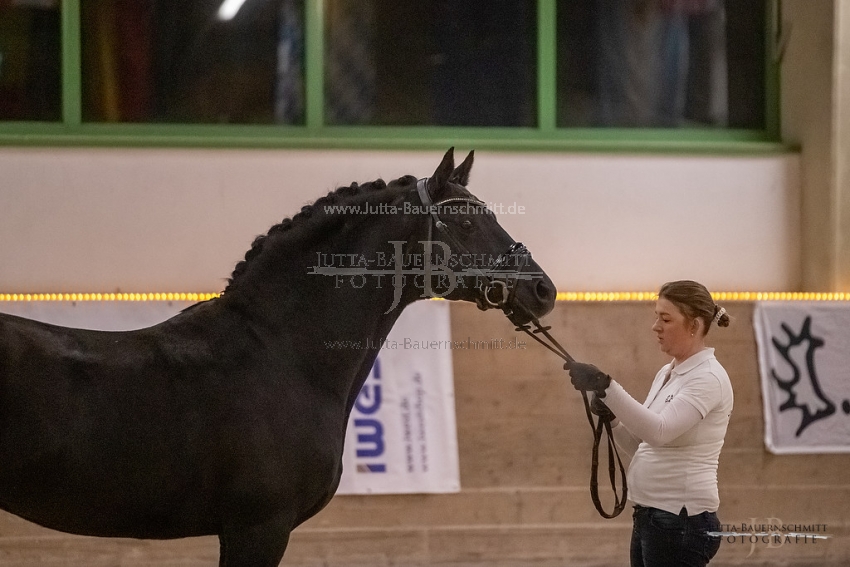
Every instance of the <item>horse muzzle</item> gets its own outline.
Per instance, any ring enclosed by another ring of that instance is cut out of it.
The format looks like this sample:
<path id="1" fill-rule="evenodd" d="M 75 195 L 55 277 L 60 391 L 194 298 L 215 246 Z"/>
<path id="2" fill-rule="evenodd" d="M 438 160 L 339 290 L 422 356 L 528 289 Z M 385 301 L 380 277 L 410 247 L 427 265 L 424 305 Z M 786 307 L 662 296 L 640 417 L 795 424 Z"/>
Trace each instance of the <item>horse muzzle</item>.
<path id="1" fill-rule="evenodd" d="M 508 252 L 500 257 L 490 274 L 490 278 L 480 286 L 480 295 L 477 302 L 480 309 L 498 308 L 503 311 L 513 324 L 522 325 L 547 314 L 553 309 L 556 296 L 556 289 L 552 281 L 532 259 L 527 249 L 520 243 L 514 243 Z"/>

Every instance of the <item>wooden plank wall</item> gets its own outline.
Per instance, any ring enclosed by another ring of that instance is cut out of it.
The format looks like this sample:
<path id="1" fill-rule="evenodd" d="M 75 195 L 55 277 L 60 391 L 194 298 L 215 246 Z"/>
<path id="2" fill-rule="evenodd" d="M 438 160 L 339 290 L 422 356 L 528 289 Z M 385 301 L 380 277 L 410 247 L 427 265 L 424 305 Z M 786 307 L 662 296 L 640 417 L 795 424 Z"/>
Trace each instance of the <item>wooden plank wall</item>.
<path id="1" fill-rule="evenodd" d="M 598 517 L 588 495 L 591 436 L 579 395 L 572 389 L 558 359 L 534 343 L 523 350 L 454 350 L 455 389 L 462 490 L 457 495 L 337 496 L 324 511 L 295 531 L 283 565 L 304 567 L 383 566 L 589 566 L 628 565 L 630 510 L 612 521 Z M 850 455 L 774 456 L 763 450 L 763 421 L 751 303 L 735 302 L 726 305 L 734 321 L 728 329 L 712 329 L 709 339 L 734 382 L 736 404 L 720 463 L 721 521 L 732 524 L 761 523 L 825 524 L 832 540 L 777 544 L 725 542 L 712 565 L 844 566 L 850 564 L 850 480 Z M 589 303 L 561 302 L 546 319 L 554 334 L 577 359 L 594 363 L 618 379 L 636 397 L 642 400 L 656 371 L 667 360 L 657 349 L 651 330 L 653 302 Z M 219 546 L 215 537 L 163 542 L 85 538 L 52 532 L 6 514 L 0 514 L 0 566 L 215 566 Z M 529 339 L 515 332 L 500 312 L 480 312 L 472 305 L 452 304 L 452 330 L 454 340 Z"/>

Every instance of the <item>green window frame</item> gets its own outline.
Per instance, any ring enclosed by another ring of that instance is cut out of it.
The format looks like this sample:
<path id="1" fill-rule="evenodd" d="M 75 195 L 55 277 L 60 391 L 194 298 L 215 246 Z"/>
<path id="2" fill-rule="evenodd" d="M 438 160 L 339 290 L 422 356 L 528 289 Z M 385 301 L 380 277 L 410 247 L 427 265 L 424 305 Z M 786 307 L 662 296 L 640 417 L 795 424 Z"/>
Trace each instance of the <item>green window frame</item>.
<path id="1" fill-rule="evenodd" d="M 172 124 L 88 123 L 82 121 L 81 40 L 80 0 L 61 0 L 62 54 L 62 121 L 53 123 L 35 122 L 0 122 L 0 146 L 23 146 L 292 148 L 313 149 L 437 150 L 457 146 L 488 150 L 523 151 L 567 151 L 732 154 L 763 154 L 787 152 L 791 148 L 781 142 L 779 123 L 779 63 L 775 47 L 778 1 L 768 2 L 766 45 L 765 130 L 683 128 L 565 128 L 556 126 L 557 63 L 556 58 L 556 0 L 537 0 L 537 48 L 538 64 L 537 87 L 538 122 L 535 128 L 411 126 L 329 126 L 324 124 L 324 0 L 305 0 L 305 53 L 306 113 L 304 125 Z"/>

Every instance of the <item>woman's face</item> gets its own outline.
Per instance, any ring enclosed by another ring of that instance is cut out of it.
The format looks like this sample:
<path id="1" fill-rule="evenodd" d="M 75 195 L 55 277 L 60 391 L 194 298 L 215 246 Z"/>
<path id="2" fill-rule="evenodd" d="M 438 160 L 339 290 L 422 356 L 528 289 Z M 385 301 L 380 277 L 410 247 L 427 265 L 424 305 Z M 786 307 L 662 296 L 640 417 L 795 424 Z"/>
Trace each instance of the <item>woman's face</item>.
<path id="1" fill-rule="evenodd" d="M 665 298 L 659 298 L 656 303 L 655 320 L 652 329 L 656 334 L 660 349 L 665 353 L 672 356 L 678 360 L 683 360 L 692 354 L 696 340 L 698 330 L 698 324 L 688 320 L 677 306 Z"/>

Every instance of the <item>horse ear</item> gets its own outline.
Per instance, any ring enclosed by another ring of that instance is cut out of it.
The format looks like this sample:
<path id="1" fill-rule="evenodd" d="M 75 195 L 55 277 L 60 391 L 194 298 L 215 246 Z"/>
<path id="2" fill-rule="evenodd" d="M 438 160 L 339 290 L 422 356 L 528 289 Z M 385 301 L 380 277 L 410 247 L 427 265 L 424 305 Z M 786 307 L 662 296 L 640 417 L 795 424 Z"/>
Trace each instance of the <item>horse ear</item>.
<path id="1" fill-rule="evenodd" d="M 473 164 L 474 154 L 474 149 L 468 155 L 462 163 L 462 164 L 455 168 L 450 177 L 449 181 L 453 182 L 465 187 L 468 185 L 470 175 L 470 171 Z"/>
<path id="2" fill-rule="evenodd" d="M 442 194 L 445 190 L 454 169 L 454 156 L 453 158 L 454 147 L 451 147 L 446 153 L 442 161 L 433 174 L 428 185 L 431 196 L 435 201 L 440 199 Z"/>

